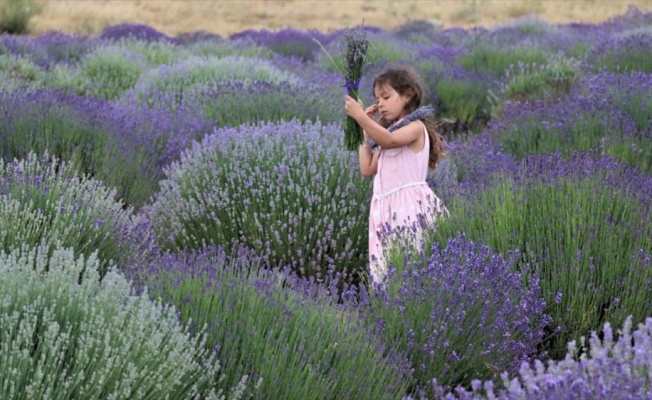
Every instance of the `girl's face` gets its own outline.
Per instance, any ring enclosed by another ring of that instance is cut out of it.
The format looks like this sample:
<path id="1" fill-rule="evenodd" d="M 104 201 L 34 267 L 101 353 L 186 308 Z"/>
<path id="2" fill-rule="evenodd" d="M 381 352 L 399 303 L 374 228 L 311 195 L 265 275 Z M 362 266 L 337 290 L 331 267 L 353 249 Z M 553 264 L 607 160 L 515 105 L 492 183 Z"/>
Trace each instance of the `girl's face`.
<path id="1" fill-rule="evenodd" d="M 374 94 L 378 104 L 378 110 L 386 121 L 395 121 L 401 118 L 406 114 L 405 110 L 405 106 L 410 99 L 408 96 L 400 95 L 390 84 L 381 84 L 374 87 Z"/>

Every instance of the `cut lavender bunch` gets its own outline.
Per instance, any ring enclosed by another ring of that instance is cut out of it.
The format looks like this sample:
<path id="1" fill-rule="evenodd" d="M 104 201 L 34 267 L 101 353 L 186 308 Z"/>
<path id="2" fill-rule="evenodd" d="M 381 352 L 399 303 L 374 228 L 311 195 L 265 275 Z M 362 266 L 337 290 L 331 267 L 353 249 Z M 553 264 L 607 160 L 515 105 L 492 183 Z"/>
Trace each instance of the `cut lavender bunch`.
<path id="1" fill-rule="evenodd" d="M 369 41 L 361 23 L 359 27 L 345 28 L 343 38 L 344 47 L 340 56 L 340 66 L 328 53 L 318 40 L 313 38 L 326 53 L 333 62 L 336 68 L 344 75 L 345 81 L 345 85 L 348 95 L 359 101 L 358 91 L 364 70 L 367 65 L 367 50 L 369 46 Z M 347 115 L 344 125 L 344 144 L 346 150 L 357 150 L 364 140 L 363 130 L 355 120 L 351 117 Z"/>
<path id="2" fill-rule="evenodd" d="M 344 65 L 345 85 L 349 95 L 359 101 L 358 91 L 364 68 L 367 62 L 367 51 L 369 44 L 365 31 L 360 27 L 351 28 L 346 30 L 343 38 L 346 45 L 346 49 L 343 55 L 344 60 Z M 344 142 L 346 150 L 357 150 L 363 142 L 364 138 L 362 129 L 358 123 L 351 117 L 347 115 L 344 127 Z"/>

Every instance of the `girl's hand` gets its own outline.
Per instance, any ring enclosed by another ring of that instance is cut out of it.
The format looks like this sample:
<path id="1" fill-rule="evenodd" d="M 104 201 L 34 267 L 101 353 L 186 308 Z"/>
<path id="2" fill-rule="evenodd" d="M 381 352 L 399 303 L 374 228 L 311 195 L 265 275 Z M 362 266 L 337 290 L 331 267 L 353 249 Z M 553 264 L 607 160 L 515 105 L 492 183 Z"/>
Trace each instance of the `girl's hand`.
<path id="1" fill-rule="evenodd" d="M 349 95 L 345 95 L 345 113 L 349 116 L 357 120 L 363 115 L 365 115 L 365 111 L 363 109 L 361 104 Z"/>
<path id="2" fill-rule="evenodd" d="M 378 110 L 378 106 L 377 104 L 373 104 L 366 109 L 365 110 L 366 115 L 372 119 L 375 119 L 375 116 Z"/>

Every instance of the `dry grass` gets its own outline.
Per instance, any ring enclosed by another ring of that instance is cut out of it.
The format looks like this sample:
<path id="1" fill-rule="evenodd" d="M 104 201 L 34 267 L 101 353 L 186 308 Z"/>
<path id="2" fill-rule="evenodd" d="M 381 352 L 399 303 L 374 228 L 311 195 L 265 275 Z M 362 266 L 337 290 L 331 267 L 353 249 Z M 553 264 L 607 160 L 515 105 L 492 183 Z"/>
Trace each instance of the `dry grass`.
<path id="1" fill-rule="evenodd" d="M 31 26 L 34 35 L 49 30 L 58 30 L 63 32 L 90 34 L 100 32 L 105 26 L 121 23 L 144 23 L 172 36 L 184 32 L 203 30 L 225 36 L 248 29 L 268 29 L 273 30 L 289 27 L 301 29 L 315 29 L 326 32 L 356 24 L 365 19 L 365 24 L 391 29 L 410 19 L 436 20 L 442 22 L 444 28 L 455 26 L 490 26 L 506 22 L 518 17 L 533 14 L 550 23 L 565 23 L 574 22 L 597 23 L 625 12 L 629 3 L 645 11 L 652 11 L 652 0 L 427 0 L 249 0 L 243 1 L 217 0 L 43 0 L 43 12 L 33 18 Z"/>

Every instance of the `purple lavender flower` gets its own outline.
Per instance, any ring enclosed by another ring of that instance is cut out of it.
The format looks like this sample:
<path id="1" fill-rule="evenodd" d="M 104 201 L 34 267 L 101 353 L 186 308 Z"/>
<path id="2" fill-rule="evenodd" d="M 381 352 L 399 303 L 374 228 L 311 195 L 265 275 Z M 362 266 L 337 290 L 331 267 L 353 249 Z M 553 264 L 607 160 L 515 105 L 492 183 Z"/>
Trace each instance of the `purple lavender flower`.
<path id="1" fill-rule="evenodd" d="M 441 247 L 436 243 L 429 249 L 417 249 L 408 253 L 380 286 L 375 288 L 370 302 L 373 312 L 370 317 L 382 323 L 384 335 L 389 344 L 407 352 L 413 366 L 420 390 L 428 392 L 428 383 L 434 376 L 444 385 L 468 384 L 472 379 L 489 378 L 499 371 L 513 371 L 524 361 L 529 361 L 536 353 L 550 318 L 543 312 L 546 305 L 541 296 L 538 278 L 529 271 L 514 273 L 514 267 L 518 254 L 502 257 L 483 245 L 459 236 L 449 240 L 447 245 Z"/>
<path id="2" fill-rule="evenodd" d="M 651 397 L 649 371 L 651 367 L 652 351 L 651 343 L 652 319 L 648 318 L 632 332 L 632 319 L 628 317 L 619 333 L 614 333 L 610 323 L 605 324 L 600 337 L 597 332 L 592 332 L 589 341 L 569 342 L 567 356 L 561 361 L 551 361 L 546 364 L 538 360 L 532 363 L 522 363 L 518 374 L 509 374 L 505 373 L 501 375 L 502 386 L 495 387 L 491 381 L 474 383 L 471 392 L 459 386 L 453 391 L 443 387 L 435 380 L 433 385 L 440 398 L 450 400 L 472 400 L 489 399 L 512 400 L 525 398 L 536 400 L 561 399 L 595 399 L 600 400 L 621 399 L 647 399 Z"/>
<path id="3" fill-rule="evenodd" d="M 122 24 L 114 25 L 105 27 L 99 37 L 100 40 L 110 40 L 133 39 L 151 42 L 163 41 L 164 42 L 174 42 L 174 40 L 168 36 L 147 25 L 143 24 L 124 23 Z"/>
<path id="4" fill-rule="evenodd" d="M 257 248 L 268 266 L 289 267 L 303 275 L 323 278 L 326 270 L 333 268 L 352 277 L 361 272 L 366 261 L 367 223 L 370 182 L 359 176 L 353 155 L 340 151 L 336 143 L 343 137 L 339 126 L 293 120 L 289 122 L 265 123 L 216 130 L 183 154 L 180 162 L 173 163 L 169 168 L 154 201 L 145 211 L 154 222 L 162 245 L 170 249 L 199 248 L 206 244 L 229 246 L 234 242 Z"/>

